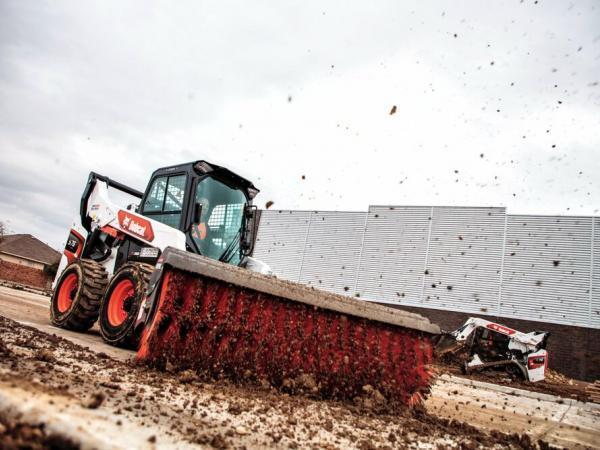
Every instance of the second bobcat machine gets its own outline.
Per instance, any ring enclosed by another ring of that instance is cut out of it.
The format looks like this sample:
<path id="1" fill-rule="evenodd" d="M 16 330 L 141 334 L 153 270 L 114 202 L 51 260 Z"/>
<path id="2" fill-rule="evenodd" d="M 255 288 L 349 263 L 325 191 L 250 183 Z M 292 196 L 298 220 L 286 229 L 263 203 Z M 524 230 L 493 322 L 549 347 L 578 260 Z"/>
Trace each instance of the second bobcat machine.
<path id="1" fill-rule="evenodd" d="M 471 317 L 463 325 L 453 332 L 444 334 L 436 346 L 436 353 L 440 356 L 452 357 L 457 356 L 459 360 L 463 358 L 461 370 L 466 374 L 490 369 L 501 370 L 530 382 L 537 382 L 545 379 L 549 356 L 546 348 L 549 336 L 549 332 L 535 331 L 525 333 L 481 318 Z"/>

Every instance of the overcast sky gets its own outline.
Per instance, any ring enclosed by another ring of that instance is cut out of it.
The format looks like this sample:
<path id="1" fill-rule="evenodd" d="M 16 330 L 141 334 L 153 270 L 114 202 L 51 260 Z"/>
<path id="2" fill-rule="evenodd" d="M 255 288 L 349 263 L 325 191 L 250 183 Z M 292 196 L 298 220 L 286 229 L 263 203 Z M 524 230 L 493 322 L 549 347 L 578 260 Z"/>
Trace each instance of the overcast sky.
<path id="1" fill-rule="evenodd" d="M 323 1 L 113 2 L 0 0 L 0 217 L 14 232 L 31 233 L 58 248 L 64 243 L 89 171 L 94 170 L 142 190 L 154 168 L 200 159 L 227 166 L 253 181 L 262 191 L 256 200 L 260 208 L 270 199 L 276 209 L 366 210 L 369 204 L 506 206 L 509 213 L 598 215 L 600 206 L 600 1 L 586 1 Z"/>

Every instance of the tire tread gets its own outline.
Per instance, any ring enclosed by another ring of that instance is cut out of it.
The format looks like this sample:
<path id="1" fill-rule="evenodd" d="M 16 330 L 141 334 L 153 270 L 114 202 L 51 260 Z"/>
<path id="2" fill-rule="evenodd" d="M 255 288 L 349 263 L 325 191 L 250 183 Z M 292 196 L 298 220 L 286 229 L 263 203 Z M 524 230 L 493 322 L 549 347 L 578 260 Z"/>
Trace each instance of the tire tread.
<path id="1" fill-rule="evenodd" d="M 74 303 L 68 314 L 68 318 L 58 326 L 75 331 L 85 331 L 91 328 L 98 318 L 99 314 L 100 305 L 104 291 L 108 283 L 108 276 L 106 271 L 103 266 L 92 260 L 83 259 L 74 264 L 80 264 L 82 277 L 82 285 L 80 290 L 79 297 Z"/>

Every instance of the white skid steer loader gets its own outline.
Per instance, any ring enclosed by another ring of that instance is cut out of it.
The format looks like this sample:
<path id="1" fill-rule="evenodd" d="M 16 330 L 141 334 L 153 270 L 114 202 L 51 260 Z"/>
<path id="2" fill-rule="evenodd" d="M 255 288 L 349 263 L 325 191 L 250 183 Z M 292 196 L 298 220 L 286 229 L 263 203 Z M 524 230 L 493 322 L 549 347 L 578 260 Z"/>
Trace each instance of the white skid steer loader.
<path id="1" fill-rule="evenodd" d="M 136 347 L 140 332 L 134 330 L 150 277 L 160 257 L 167 247 L 190 252 L 262 273 L 271 273 L 267 265 L 250 257 L 253 245 L 256 216 L 251 200 L 258 192 L 251 182 L 222 167 L 202 161 L 162 168 L 153 172 L 145 194 L 99 174 L 91 172 L 81 200 L 79 216 L 73 222 L 53 286 L 54 291 L 51 303 L 51 320 L 57 326 L 78 331 L 86 331 L 98 320 L 102 336 L 109 344 Z M 109 187 L 136 198 L 140 204 L 122 207 L 111 198 Z"/>
<path id="2" fill-rule="evenodd" d="M 502 368 L 521 377 L 529 382 L 536 382 L 544 379 L 548 363 L 548 354 L 546 347 L 549 333 L 537 331 L 524 333 L 484 319 L 471 317 L 458 329 L 448 334 L 443 335 L 436 348 L 438 355 L 457 353 L 466 350 L 468 354 L 468 360 L 464 362 L 462 369 L 464 373 L 468 373 L 493 368 Z"/>

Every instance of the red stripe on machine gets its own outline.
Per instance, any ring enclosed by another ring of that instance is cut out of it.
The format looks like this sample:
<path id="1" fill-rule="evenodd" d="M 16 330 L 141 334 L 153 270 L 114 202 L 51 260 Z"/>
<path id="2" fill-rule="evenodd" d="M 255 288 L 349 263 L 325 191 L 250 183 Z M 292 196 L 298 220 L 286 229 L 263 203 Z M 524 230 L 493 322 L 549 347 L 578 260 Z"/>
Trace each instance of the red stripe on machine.
<path id="1" fill-rule="evenodd" d="M 516 333 L 516 331 L 507 327 L 498 324 L 492 323 L 491 323 L 487 325 L 487 328 L 491 329 L 500 333 L 508 335 L 511 335 Z"/>

